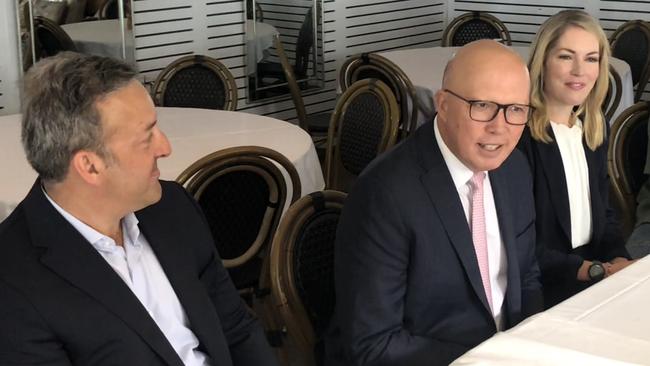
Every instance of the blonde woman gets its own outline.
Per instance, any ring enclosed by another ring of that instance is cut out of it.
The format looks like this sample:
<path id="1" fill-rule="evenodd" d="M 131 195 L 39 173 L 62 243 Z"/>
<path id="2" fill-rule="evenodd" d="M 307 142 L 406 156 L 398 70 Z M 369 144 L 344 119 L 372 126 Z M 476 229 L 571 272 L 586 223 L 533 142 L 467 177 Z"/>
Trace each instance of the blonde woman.
<path id="1" fill-rule="evenodd" d="M 529 63 L 531 82 L 531 104 L 534 108 L 528 125 L 523 134 L 518 147 L 527 156 L 533 173 L 536 210 L 537 257 L 540 265 L 546 306 L 550 307 L 623 268 L 630 263 L 616 219 L 608 203 L 608 192 L 606 127 L 601 108 L 608 86 L 608 60 L 610 52 L 606 36 L 596 21 L 584 11 L 569 10 L 560 12 L 548 19 L 540 28 L 533 43 Z"/>

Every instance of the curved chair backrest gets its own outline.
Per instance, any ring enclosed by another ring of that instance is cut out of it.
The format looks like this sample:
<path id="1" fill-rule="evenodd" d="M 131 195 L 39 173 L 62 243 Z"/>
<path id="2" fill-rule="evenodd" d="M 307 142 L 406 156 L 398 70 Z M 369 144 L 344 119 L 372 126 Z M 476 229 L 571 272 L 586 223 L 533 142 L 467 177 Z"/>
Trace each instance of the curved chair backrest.
<path id="1" fill-rule="evenodd" d="M 644 171 L 648 141 L 648 119 L 650 115 L 650 102 L 639 102 L 623 111 L 612 126 L 608 149 L 608 169 L 612 185 L 611 190 L 614 195 L 613 200 L 619 211 L 623 227 L 623 232 L 626 238 L 632 232 L 636 219 L 636 197 L 641 187 L 645 182 L 647 178 Z"/>
<path id="2" fill-rule="evenodd" d="M 205 156 L 186 169 L 177 179 L 197 201 L 203 210 L 213 235 L 217 248 L 225 267 L 229 269 L 233 281 L 238 289 L 255 287 L 259 279 L 263 257 L 267 254 L 266 249 L 272 240 L 287 198 L 287 183 L 280 166 L 288 175 L 292 189 L 291 204 L 300 197 L 300 179 L 294 166 L 285 156 L 274 150 L 258 146 L 243 146 L 224 149 Z"/>
<path id="3" fill-rule="evenodd" d="M 384 57 L 373 53 L 365 53 L 348 58 L 341 67 L 339 75 L 339 85 L 342 93 L 355 82 L 359 80 L 372 78 L 380 80 L 389 86 L 395 97 L 400 110 L 400 118 L 401 138 L 403 138 L 415 130 L 417 124 L 418 110 L 422 109 L 414 85 L 402 69 L 391 61 Z M 433 111 L 421 110 L 428 117 L 432 117 Z"/>
<path id="4" fill-rule="evenodd" d="M 322 337 L 333 313 L 335 300 L 334 279 L 334 252 L 336 228 L 347 194 L 337 191 L 327 190 L 313 193 L 300 199 L 291 206 L 283 218 L 271 248 L 270 261 L 270 276 L 272 299 L 270 312 L 278 315 L 275 326 L 279 329 L 285 329 L 289 344 L 296 346 L 299 354 L 303 355 L 305 359 L 301 360 L 300 365 L 322 365 L 323 358 Z"/>
<path id="5" fill-rule="evenodd" d="M 58 25 L 48 18 L 36 16 L 33 22 L 34 31 L 36 34 L 36 46 L 37 60 L 46 57 L 52 56 L 63 51 L 76 51 L 76 48 L 73 42 L 67 33 Z"/>
<path id="6" fill-rule="evenodd" d="M 106 0 L 99 10 L 99 19 L 103 20 L 106 19 L 119 19 L 119 9 L 117 0 Z"/>
<path id="7" fill-rule="evenodd" d="M 442 37 L 442 46 L 462 46 L 473 41 L 481 39 L 491 39 L 498 40 L 507 45 L 512 45 L 510 33 L 504 23 L 494 16 L 488 13 L 482 12 L 471 12 L 459 16 L 451 21 L 444 31 Z"/>
<path id="8" fill-rule="evenodd" d="M 389 87 L 381 81 L 376 79 L 363 79 L 352 84 L 340 97 L 335 108 L 328 133 L 328 141 L 326 157 L 326 188 L 347 192 L 355 179 L 361 172 L 374 158 L 394 145 L 397 139 L 399 124 L 399 112 L 396 100 Z"/>
<path id="9" fill-rule="evenodd" d="M 169 65 L 158 75 L 153 87 L 154 100 L 158 106 L 199 108 L 229 110 L 235 110 L 237 106 L 237 86 L 233 76 L 227 68 L 219 61 L 211 57 L 200 55 L 191 55 L 180 58 Z"/>
<path id="10" fill-rule="evenodd" d="M 603 106 L 603 110 L 606 122 L 610 125 L 612 124 L 610 122 L 616 109 L 619 107 L 622 96 L 622 82 L 621 78 L 619 74 L 614 67 L 610 65 L 609 86 Z"/>
<path id="11" fill-rule="evenodd" d="M 634 101 L 639 101 L 643 93 L 650 74 L 650 26 L 645 22 L 641 20 L 632 20 L 621 25 L 610 37 L 610 43 L 613 56 L 623 60 L 630 66 L 631 70 L 633 83 L 636 87 Z"/>

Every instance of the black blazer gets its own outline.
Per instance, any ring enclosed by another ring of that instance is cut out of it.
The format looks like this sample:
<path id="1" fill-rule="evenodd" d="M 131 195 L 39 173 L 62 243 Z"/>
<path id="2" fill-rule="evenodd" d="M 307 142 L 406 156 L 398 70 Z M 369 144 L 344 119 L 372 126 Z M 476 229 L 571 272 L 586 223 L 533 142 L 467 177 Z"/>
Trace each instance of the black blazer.
<path id="1" fill-rule="evenodd" d="M 589 150 L 583 138 L 583 145 L 589 172 L 589 182 L 592 217 L 592 238 L 589 243 L 573 250 L 571 243 L 571 229 L 569 204 L 565 172 L 560 152 L 550 125 L 548 131 L 553 139 L 551 143 L 544 143 L 533 140 L 527 126 L 517 147 L 526 155 L 532 171 L 536 209 L 537 255 L 542 273 L 542 281 L 544 292 L 545 306 L 550 307 L 587 287 L 589 283 L 576 280 L 578 269 L 584 260 L 608 261 L 616 257 L 629 257 L 624 245 L 619 226 L 613 211 L 609 205 L 609 185 L 607 169 L 607 142 L 602 143 L 595 151 Z"/>
<path id="2" fill-rule="evenodd" d="M 45 365 L 168 365 L 181 366 L 182 362 L 146 310 L 124 282 L 101 256 L 55 209 L 45 198 L 38 180 L 27 196 L 0 226 L 0 240 L 2 251 L 0 258 L 0 366 L 32 364 Z M 181 186 L 171 182 L 162 182 L 162 200 L 136 213 L 140 227 L 154 251 L 186 313 L 192 330 L 200 342 L 200 349 L 210 357 L 214 365 L 276 365 L 275 359 L 256 320 L 249 315 L 214 249 L 212 237 L 199 208 Z"/>
<path id="3" fill-rule="evenodd" d="M 433 122 L 423 125 L 403 143 L 374 161 L 359 178 L 346 201 L 337 231 L 335 258 L 336 308 L 326 343 L 328 364 L 359 365 L 445 365 L 495 333 L 496 327 L 487 303 L 470 231 L 458 194 L 435 139 Z M 523 156 L 517 151 L 498 169 L 489 173 L 507 258 L 507 288 L 504 301 L 503 312 L 506 326 L 511 327 L 542 307 L 538 268 L 534 253 L 534 216 L 530 176 Z"/>

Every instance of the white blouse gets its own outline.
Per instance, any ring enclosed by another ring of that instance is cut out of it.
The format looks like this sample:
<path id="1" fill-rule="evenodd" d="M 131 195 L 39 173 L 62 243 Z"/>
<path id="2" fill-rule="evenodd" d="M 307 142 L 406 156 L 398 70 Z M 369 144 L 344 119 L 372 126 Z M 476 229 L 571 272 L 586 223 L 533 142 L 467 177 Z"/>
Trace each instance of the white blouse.
<path id="1" fill-rule="evenodd" d="M 572 247 L 576 248 L 589 242 L 592 235 L 592 219 L 590 198 L 589 175 L 585 152 L 582 141 L 583 135 L 582 122 L 576 119 L 576 123 L 570 128 L 566 125 L 556 123 L 551 120 L 551 124 L 563 163 L 569 201 L 571 228 L 571 239 Z"/>

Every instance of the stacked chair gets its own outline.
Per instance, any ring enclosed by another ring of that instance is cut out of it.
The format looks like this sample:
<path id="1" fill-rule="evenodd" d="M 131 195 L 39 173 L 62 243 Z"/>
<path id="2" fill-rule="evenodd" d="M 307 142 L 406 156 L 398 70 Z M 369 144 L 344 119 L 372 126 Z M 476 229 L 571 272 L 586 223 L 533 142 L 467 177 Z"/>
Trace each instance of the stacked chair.
<path id="1" fill-rule="evenodd" d="M 341 92 L 345 92 L 353 83 L 359 80 L 375 78 L 388 85 L 395 97 L 400 111 L 400 138 L 404 138 L 416 128 L 418 115 L 418 111 L 422 111 L 426 118 L 433 118 L 434 110 L 423 109 L 424 104 L 419 102 L 416 90 L 411 81 L 399 67 L 389 60 L 382 56 L 372 53 L 364 53 L 349 58 L 341 67 L 339 77 L 339 87 Z"/>

